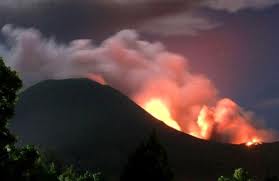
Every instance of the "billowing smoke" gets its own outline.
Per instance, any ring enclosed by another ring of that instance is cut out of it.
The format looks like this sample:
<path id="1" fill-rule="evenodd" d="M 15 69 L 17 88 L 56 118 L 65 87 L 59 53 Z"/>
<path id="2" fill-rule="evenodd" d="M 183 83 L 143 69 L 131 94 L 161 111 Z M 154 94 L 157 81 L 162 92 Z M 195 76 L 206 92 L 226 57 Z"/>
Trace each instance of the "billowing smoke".
<path id="1" fill-rule="evenodd" d="M 19 29 L 8 25 L 1 29 L 7 40 L 10 49 L 5 58 L 7 64 L 17 70 L 24 81 L 25 86 L 29 86 L 46 79 L 58 79 L 82 77 L 90 78 L 103 84 L 107 84 L 117 89 L 128 96 L 155 117 L 176 129 L 203 139 L 212 139 L 224 142 L 235 143 L 256 143 L 265 141 L 273 141 L 274 138 L 272 132 L 265 129 L 256 123 L 252 113 L 246 111 L 231 100 L 218 98 L 218 92 L 210 80 L 203 75 L 191 72 L 186 58 L 180 55 L 173 53 L 167 51 L 162 44 L 157 42 L 151 43 L 140 39 L 138 33 L 132 30 L 124 30 L 109 38 L 99 45 L 94 45 L 91 40 L 77 40 L 73 41 L 67 45 L 58 43 L 53 39 L 48 39 L 43 37 L 40 32 L 34 29 Z"/>

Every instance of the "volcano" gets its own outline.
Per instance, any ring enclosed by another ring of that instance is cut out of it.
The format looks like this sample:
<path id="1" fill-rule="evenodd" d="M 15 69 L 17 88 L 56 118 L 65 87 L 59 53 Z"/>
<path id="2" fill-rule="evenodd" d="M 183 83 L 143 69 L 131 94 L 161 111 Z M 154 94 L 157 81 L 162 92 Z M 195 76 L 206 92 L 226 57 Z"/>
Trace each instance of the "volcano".
<path id="1" fill-rule="evenodd" d="M 236 168 L 242 167 L 247 169 L 251 174 L 257 176 L 261 181 L 267 175 L 279 176 L 279 143 L 272 143 L 257 145 L 250 147 L 243 145 L 234 145 L 202 140 L 191 136 L 176 130 L 166 125 L 152 116 L 128 98 L 113 88 L 85 79 L 70 79 L 66 80 L 51 80 L 42 82 L 28 89 L 21 93 L 16 109 L 16 114 L 11 123 L 11 128 L 19 137 L 20 144 L 35 144 L 45 151 L 61 157 L 63 161 L 77 166 L 83 169 L 101 170 L 110 180 L 117 180 L 121 171 L 127 160 L 128 156 L 139 144 L 143 140 L 155 129 L 161 142 L 164 146 L 168 154 L 171 166 L 175 174 L 175 181 L 195 180 L 215 180 L 221 175 L 228 175 Z"/>

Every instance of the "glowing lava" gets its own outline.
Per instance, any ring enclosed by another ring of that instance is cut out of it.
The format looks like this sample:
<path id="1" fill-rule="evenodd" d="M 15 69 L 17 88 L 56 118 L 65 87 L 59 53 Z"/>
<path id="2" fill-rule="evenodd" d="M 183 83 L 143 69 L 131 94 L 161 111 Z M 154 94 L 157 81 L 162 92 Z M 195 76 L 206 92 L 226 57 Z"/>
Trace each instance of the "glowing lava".
<path id="1" fill-rule="evenodd" d="M 205 105 L 202 110 L 201 110 L 199 115 L 198 117 L 197 124 L 200 129 L 198 134 L 197 132 L 196 135 L 200 135 L 198 137 L 202 139 L 210 139 L 210 138 L 214 123 L 211 122 L 211 119 L 208 118 L 208 114 L 206 114 L 210 111 L 209 110 Z"/>
<path id="2" fill-rule="evenodd" d="M 262 144 L 262 141 L 261 140 L 257 138 L 253 138 L 252 140 L 246 143 L 246 146 L 250 147 L 251 146 L 258 145 Z"/>
<path id="3" fill-rule="evenodd" d="M 167 125 L 177 130 L 181 131 L 181 129 L 179 125 L 177 123 L 171 116 L 170 112 L 168 108 L 164 102 L 159 99 L 152 99 L 144 105 L 144 109 L 148 112 L 153 116 L 158 119 L 162 121 Z"/>
<path id="4" fill-rule="evenodd" d="M 234 144 L 240 144 L 244 143 L 248 147 L 261 144 L 266 136 L 266 132 L 258 129 L 252 126 L 249 121 L 249 117 L 244 117 L 240 115 L 242 110 L 238 110 L 238 106 L 232 101 L 228 99 L 224 99 L 219 102 L 216 107 L 203 106 L 197 115 L 197 118 L 192 122 L 187 122 L 188 127 L 183 127 L 173 118 L 172 111 L 172 107 L 167 104 L 163 99 L 157 98 L 151 98 L 144 102 L 142 107 L 148 112 L 156 118 L 160 120 L 169 126 L 179 131 L 182 131 L 195 137 L 202 139 L 209 140 L 214 139 L 221 142 L 228 142 Z"/>

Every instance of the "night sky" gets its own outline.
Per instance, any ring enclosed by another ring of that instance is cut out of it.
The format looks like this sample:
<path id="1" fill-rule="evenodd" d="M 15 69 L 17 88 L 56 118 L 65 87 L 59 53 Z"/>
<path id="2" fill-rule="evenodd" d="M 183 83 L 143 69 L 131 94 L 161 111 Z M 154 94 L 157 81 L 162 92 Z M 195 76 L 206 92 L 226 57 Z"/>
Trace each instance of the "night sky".
<path id="1" fill-rule="evenodd" d="M 192 71 L 206 75 L 218 88 L 220 97 L 230 97 L 245 108 L 254 111 L 259 118 L 266 120 L 267 126 L 279 130 L 279 124 L 278 120 L 279 114 L 279 70 L 279 35 L 279 0 L 209 0 L 205 1 L 167 0 L 138 0 L 134 1 L 122 0 L 83 0 L 79 1 L 71 0 L 0 0 L 0 28 L 7 24 L 12 24 L 17 27 L 34 28 L 40 31 L 46 37 L 54 37 L 59 43 L 67 43 L 75 39 L 93 39 L 97 44 L 103 40 L 123 29 L 134 29 L 140 33 L 142 39 L 150 41 L 160 41 L 171 51 L 184 55 L 189 61 Z M 0 51 L 5 58 L 5 52 L 9 47 L 6 39 L 1 34 L 0 39 Z"/>

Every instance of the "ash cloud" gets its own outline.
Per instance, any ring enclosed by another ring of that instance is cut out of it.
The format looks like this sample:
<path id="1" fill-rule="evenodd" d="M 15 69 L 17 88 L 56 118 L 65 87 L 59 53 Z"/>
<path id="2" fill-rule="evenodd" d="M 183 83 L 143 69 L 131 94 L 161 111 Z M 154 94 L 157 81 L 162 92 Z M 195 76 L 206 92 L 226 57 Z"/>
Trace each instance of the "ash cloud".
<path id="1" fill-rule="evenodd" d="M 3 26 L 2 31 L 10 47 L 5 56 L 6 63 L 14 69 L 18 71 L 24 82 L 25 87 L 30 86 L 40 81 L 48 79 L 60 79 L 85 77 L 112 86 L 128 96 L 138 104 L 143 107 L 146 102 L 153 98 L 162 100 L 170 110 L 171 115 L 178 123 L 182 131 L 197 137 L 204 139 L 213 139 L 226 142 L 235 143 L 241 143 L 256 138 L 271 142 L 274 138 L 272 131 L 267 130 L 260 126 L 253 124 L 251 113 L 246 111 L 229 99 L 219 99 L 217 90 L 209 79 L 203 75 L 191 72 L 190 67 L 186 58 L 180 55 L 167 51 L 162 43 L 156 42 L 148 42 L 140 39 L 139 34 L 133 30 L 123 30 L 107 39 L 99 45 L 93 44 L 93 40 L 85 39 L 74 40 L 68 44 L 59 44 L 52 38 L 46 38 L 36 29 L 26 29 L 16 28 L 10 25 Z M 241 132 L 238 131 L 242 128 Z"/>
<path id="2" fill-rule="evenodd" d="M 154 34 L 158 34 L 164 36 L 184 36 L 182 35 L 189 36 L 194 36 L 198 35 L 201 31 L 205 31 L 213 29 L 219 26 L 220 24 L 202 16 L 186 12 L 188 13 L 180 13 L 159 17 L 160 18 L 155 18 L 149 21 L 144 22 L 139 28 L 140 31 Z"/>

